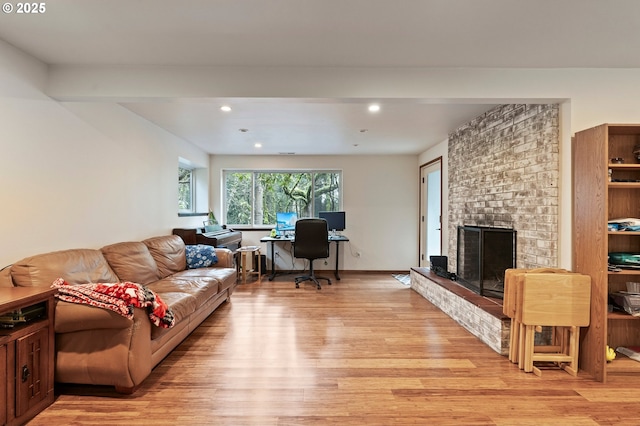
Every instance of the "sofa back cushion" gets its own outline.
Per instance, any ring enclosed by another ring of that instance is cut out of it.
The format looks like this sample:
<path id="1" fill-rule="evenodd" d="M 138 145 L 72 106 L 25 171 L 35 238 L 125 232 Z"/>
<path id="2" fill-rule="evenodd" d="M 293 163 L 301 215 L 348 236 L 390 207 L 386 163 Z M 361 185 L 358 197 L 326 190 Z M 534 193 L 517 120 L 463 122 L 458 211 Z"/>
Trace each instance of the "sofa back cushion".
<path id="1" fill-rule="evenodd" d="M 159 272 L 155 261 L 146 245 L 142 242 L 123 242 L 106 246 L 101 249 L 102 253 L 109 264 L 121 281 L 127 281 L 136 283 L 146 285 L 159 279 Z"/>
<path id="2" fill-rule="evenodd" d="M 79 284 L 103 282 L 117 282 L 118 278 L 107 262 L 100 250 L 88 249 L 72 249 L 47 253 L 29 257 L 16 262 L 11 268 L 11 275 L 13 282 L 16 286 L 42 286 L 49 287 L 56 278 L 63 278 L 70 284 Z"/>
<path id="3" fill-rule="evenodd" d="M 5 287 L 14 287 L 10 272 L 11 270 L 11 265 L 8 266 L 0 270 L 0 288 Z"/>
<path id="4" fill-rule="evenodd" d="M 156 263 L 158 268 L 160 278 L 164 278 L 175 273 L 186 269 L 186 251 L 184 242 L 178 235 L 170 235 L 151 238 L 143 241 Z"/>

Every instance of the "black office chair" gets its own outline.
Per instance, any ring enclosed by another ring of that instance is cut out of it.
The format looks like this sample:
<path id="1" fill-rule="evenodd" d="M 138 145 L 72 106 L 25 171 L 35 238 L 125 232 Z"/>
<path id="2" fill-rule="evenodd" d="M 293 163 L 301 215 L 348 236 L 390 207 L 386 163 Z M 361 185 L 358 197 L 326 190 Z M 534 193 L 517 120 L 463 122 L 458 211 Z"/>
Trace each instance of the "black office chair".
<path id="1" fill-rule="evenodd" d="M 308 259 L 310 263 L 308 275 L 299 276 L 295 278 L 296 288 L 299 288 L 299 283 L 305 281 L 312 281 L 317 285 L 317 289 L 322 289 L 319 280 L 323 279 L 328 281 L 328 284 L 332 284 L 329 278 L 314 275 L 313 261 L 317 259 L 329 257 L 329 240 L 327 223 L 325 219 L 311 218 L 297 220 L 295 227 L 294 257 Z"/>

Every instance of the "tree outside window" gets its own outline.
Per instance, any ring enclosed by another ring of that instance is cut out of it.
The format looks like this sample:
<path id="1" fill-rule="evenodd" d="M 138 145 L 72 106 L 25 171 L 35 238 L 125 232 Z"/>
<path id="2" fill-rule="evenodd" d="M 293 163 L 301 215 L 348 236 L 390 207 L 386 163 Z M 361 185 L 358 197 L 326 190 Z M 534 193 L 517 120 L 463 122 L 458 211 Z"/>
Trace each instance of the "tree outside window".
<path id="1" fill-rule="evenodd" d="M 230 225 L 272 226 L 276 223 L 276 212 L 295 212 L 300 217 L 315 217 L 319 211 L 336 211 L 340 210 L 341 188 L 341 171 L 259 171 L 225 171 L 224 177 L 226 209 L 225 214 L 226 223 Z"/>
<path id="2" fill-rule="evenodd" d="M 194 204 L 193 175 L 193 169 L 178 167 L 178 212 L 193 212 L 195 203 Z"/>

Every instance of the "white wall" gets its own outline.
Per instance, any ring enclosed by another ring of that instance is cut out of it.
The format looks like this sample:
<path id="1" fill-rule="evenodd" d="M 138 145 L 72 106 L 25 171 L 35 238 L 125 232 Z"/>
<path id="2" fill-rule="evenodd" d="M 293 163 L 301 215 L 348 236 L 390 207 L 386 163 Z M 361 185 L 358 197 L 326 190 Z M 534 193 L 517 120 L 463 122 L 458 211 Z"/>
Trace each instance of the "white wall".
<path id="1" fill-rule="evenodd" d="M 26 256 L 53 250 L 82 247 L 98 248 L 106 244 L 127 240 L 134 240 L 170 233 L 171 228 L 189 225 L 195 221 L 201 224 L 202 218 L 178 219 L 177 214 L 177 166 L 179 155 L 208 167 L 208 155 L 182 141 L 113 103 L 57 103 L 42 93 L 47 67 L 0 41 L 0 141 L 2 164 L 0 168 L 0 213 L 0 268 Z"/>
<path id="2" fill-rule="evenodd" d="M 418 248 L 419 167 L 415 155 L 384 156 L 213 156 L 211 158 L 211 199 L 219 204 L 221 187 L 221 171 L 226 168 L 230 169 L 239 168 L 276 170 L 281 169 L 337 169 L 343 171 L 343 208 L 346 213 L 346 229 L 343 233 L 351 241 L 341 246 L 340 267 L 345 270 L 366 270 L 405 271 L 417 264 Z M 268 230 L 254 231 L 243 230 L 243 245 L 261 245 L 265 254 L 267 246 L 258 241 L 268 234 Z M 277 265 L 286 269 L 292 268 L 291 258 L 285 247 L 280 251 L 283 262 Z M 329 265 L 316 264 L 318 269 L 331 269 L 335 258 L 333 246 Z M 222 217 L 220 204 L 215 206 L 218 217 Z M 355 252 L 361 252 L 361 257 L 356 257 Z M 301 268 L 302 263 L 298 262 L 295 267 Z"/>

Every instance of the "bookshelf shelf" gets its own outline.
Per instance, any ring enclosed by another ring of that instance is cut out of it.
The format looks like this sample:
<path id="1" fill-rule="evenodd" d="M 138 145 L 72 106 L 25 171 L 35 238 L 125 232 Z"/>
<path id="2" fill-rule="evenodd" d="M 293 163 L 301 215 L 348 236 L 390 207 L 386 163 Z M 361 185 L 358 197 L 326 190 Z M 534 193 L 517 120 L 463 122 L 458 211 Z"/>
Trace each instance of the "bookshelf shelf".
<path id="1" fill-rule="evenodd" d="M 616 359 L 608 363 L 607 362 L 607 367 L 608 373 L 640 373 L 640 362 L 631 359 L 626 356 L 616 352 Z"/>

